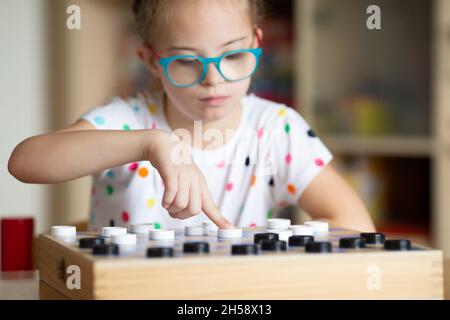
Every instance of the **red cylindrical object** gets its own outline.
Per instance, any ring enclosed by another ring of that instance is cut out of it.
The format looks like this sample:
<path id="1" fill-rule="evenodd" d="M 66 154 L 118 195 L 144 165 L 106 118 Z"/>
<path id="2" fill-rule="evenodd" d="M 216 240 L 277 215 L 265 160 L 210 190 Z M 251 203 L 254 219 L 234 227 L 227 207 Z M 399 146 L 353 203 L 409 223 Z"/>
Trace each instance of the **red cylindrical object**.
<path id="1" fill-rule="evenodd" d="M 33 218 L 2 218 L 1 223 L 1 271 L 13 271 L 32 270 L 32 248 L 33 236 L 34 222 Z"/>

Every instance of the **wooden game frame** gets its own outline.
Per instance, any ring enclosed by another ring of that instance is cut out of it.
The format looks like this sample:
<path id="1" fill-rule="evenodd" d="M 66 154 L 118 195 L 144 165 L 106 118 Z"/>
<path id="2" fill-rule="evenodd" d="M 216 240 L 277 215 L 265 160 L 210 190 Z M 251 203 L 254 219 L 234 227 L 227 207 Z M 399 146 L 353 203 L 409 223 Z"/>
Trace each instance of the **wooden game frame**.
<path id="1" fill-rule="evenodd" d="M 251 256 L 189 256 L 181 258 L 165 259 L 99 258 L 86 254 L 80 254 L 78 248 L 64 245 L 48 235 L 40 235 L 40 299 L 251 299 L 443 299 L 443 260 L 441 251 L 429 249 L 397 252 L 382 251 L 368 252 L 363 249 L 351 252 L 324 254 L 310 254 L 288 253 Z M 78 265 L 81 271 L 81 288 L 69 290 L 66 284 L 67 277 L 66 268 L 71 265 Z"/>

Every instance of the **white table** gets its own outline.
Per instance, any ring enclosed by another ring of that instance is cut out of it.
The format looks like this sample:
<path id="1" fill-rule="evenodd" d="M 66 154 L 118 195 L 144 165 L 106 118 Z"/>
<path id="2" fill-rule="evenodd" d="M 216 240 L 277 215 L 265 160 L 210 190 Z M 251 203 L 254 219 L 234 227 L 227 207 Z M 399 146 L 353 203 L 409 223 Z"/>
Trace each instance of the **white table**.
<path id="1" fill-rule="evenodd" d="M 37 270 L 33 271 L 26 271 L 4 272 L 0 272 L 0 300 L 35 300 L 39 299 L 39 274 Z"/>

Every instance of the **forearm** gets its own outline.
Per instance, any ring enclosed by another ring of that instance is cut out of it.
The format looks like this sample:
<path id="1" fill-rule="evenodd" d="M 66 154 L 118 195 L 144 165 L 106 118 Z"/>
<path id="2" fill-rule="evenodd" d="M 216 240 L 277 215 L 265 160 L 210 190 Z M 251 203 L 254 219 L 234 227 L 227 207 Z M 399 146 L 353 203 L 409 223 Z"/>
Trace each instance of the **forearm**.
<path id="1" fill-rule="evenodd" d="M 131 162 L 144 160 L 146 141 L 147 137 L 151 134 L 150 130 L 119 131 L 105 130 L 83 130 L 77 131 L 59 132 L 31 137 L 21 142 L 14 150 L 7 165 L 10 173 L 22 182 L 31 183 L 58 183 L 68 181 L 95 173 L 102 170 Z"/>
<path id="2" fill-rule="evenodd" d="M 342 190 L 338 190 L 335 195 L 338 200 L 334 206 L 329 205 L 321 212 L 317 212 L 314 218 L 320 220 L 328 221 L 332 225 L 340 227 L 343 227 L 359 231 L 367 232 L 371 232 L 375 231 L 375 228 L 369 213 L 359 198 L 352 189 L 344 191 Z"/>
<path id="3" fill-rule="evenodd" d="M 327 221 L 334 225 L 360 231 L 369 232 L 376 231 L 369 213 L 361 200 L 354 190 L 331 167 L 326 167 L 307 188 L 304 192 L 299 202 L 299 207 L 309 213 L 313 219 Z"/>

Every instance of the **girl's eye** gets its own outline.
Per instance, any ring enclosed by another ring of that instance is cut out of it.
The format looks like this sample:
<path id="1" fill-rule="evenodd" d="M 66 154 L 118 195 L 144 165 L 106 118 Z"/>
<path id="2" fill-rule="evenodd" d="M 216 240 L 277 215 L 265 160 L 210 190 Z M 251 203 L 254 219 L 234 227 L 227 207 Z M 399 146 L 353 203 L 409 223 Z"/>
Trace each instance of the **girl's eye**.
<path id="1" fill-rule="evenodd" d="M 225 58 L 225 59 L 230 60 L 239 60 L 244 58 L 245 54 L 243 53 L 235 53 L 233 54 L 227 55 Z"/>
<path id="2" fill-rule="evenodd" d="M 175 62 L 181 65 L 185 65 L 187 66 L 196 64 L 198 60 L 193 58 L 181 58 L 176 60 L 175 61 Z"/>

